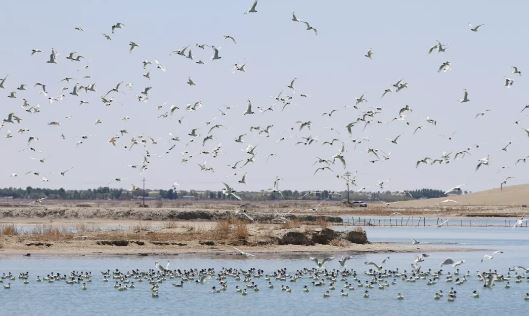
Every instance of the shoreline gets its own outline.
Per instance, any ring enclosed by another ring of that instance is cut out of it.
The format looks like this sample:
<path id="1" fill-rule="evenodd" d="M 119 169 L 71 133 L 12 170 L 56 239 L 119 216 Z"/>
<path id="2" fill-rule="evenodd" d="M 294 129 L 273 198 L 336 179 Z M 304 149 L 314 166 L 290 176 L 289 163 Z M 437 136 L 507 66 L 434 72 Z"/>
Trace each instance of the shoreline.
<path id="1" fill-rule="evenodd" d="M 209 247 L 197 246 L 174 247 L 132 246 L 102 246 L 54 244 L 54 248 L 46 248 L 33 246 L 23 247 L 5 247 L 0 250 L 0 257 L 4 256 L 19 255 L 26 256 L 27 254 L 41 256 L 137 256 L 198 256 L 234 258 L 243 258 L 230 246 L 213 246 Z M 368 244 L 354 244 L 347 246 L 316 245 L 312 246 L 282 245 L 258 246 L 238 246 L 237 248 L 255 255 L 251 258 L 282 256 L 303 256 L 323 254 L 354 254 L 387 253 L 412 253 L 435 252 L 467 252 L 480 251 L 484 249 L 431 244 L 419 246 L 406 244 L 377 242 Z"/>
<path id="2" fill-rule="evenodd" d="M 484 250 L 459 246 L 436 244 L 426 244 L 414 245 L 388 242 L 379 242 L 363 244 L 354 239 L 346 240 L 345 234 L 365 231 L 354 225 L 343 225 L 348 228 L 343 231 L 339 229 L 325 242 L 289 242 L 286 246 L 282 240 L 289 232 L 302 233 L 310 240 L 324 229 L 339 227 L 343 223 L 332 221 L 330 215 L 339 216 L 340 221 L 344 216 L 381 217 L 387 212 L 394 212 L 385 218 L 416 217 L 450 217 L 454 219 L 471 219 L 479 211 L 482 215 L 485 211 L 482 207 L 460 217 L 445 212 L 441 213 L 422 210 L 425 215 L 405 214 L 395 205 L 380 205 L 354 210 L 330 203 L 319 205 L 308 203 L 298 204 L 288 201 L 275 203 L 251 203 L 242 207 L 234 202 L 215 205 L 204 205 L 197 203 L 175 208 L 138 208 L 122 206 L 101 206 L 79 207 L 72 205 L 41 205 L 14 207 L 0 206 L 0 256 L 17 255 L 86 256 L 173 256 L 183 255 L 239 258 L 232 246 L 261 257 L 297 255 L 304 256 L 320 254 L 454 252 L 477 251 Z M 317 206 L 316 211 L 307 211 L 307 206 Z"/>
<path id="3" fill-rule="evenodd" d="M 430 218 L 441 217 L 472 218 L 481 217 L 486 218 L 505 217 L 518 218 L 528 213 L 527 208 L 512 206 L 457 205 L 413 206 L 400 202 L 386 204 L 380 203 L 369 204 L 366 208 L 351 208 L 338 203 L 325 202 L 321 203 L 306 201 L 302 203 L 298 201 L 286 201 L 273 203 L 267 202 L 252 202 L 243 204 L 231 202 L 213 203 L 200 202 L 162 207 L 154 207 L 140 208 L 134 205 L 110 204 L 85 204 L 67 203 L 59 201 L 52 204 L 33 205 L 25 204 L 0 205 L 0 220 L 31 219 L 77 219 L 94 220 L 102 219 L 115 220 L 144 220 L 159 221 L 182 220 L 216 220 L 221 219 L 245 212 L 252 215 L 258 221 L 269 221 L 279 215 L 289 217 L 326 217 L 330 221 L 334 221 L 333 217 L 354 216 L 371 216 L 402 217 L 417 216 Z"/>

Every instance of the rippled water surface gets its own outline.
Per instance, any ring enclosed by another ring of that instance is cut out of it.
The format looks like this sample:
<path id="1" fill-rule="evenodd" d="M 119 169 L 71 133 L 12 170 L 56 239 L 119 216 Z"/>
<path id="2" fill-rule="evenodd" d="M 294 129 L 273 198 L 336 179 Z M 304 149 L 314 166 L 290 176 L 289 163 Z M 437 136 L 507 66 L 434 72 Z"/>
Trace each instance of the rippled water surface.
<path id="1" fill-rule="evenodd" d="M 432 253 L 422 264 L 423 271 L 440 269 L 440 262 L 449 256 L 455 260 L 464 259 L 465 263 L 459 267 L 462 275 L 469 271 L 468 281 L 461 285 L 444 281 L 448 272 L 453 273 L 455 268 L 448 266 L 443 267 L 444 273 L 436 285 L 427 285 L 427 277 L 410 283 L 396 277 L 396 285 L 391 285 L 393 277 L 385 279 L 391 284 L 386 289 L 379 289 L 377 284 L 369 290 L 369 298 L 363 298 L 365 287 L 358 287 L 350 276 L 347 281 L 354 284 L 354 290 L 348 290 L 348 296 L 341 296 L 340 291 L 346 283 L 338 276 L 334 290 L 329 290 L 329 283 L 320 287 L 314 287 L 309 276 L 303 277 L 294 282 L 271 279 L 274 288 L 270 289 L 264 277 L 254 279 L 260 291 L 249 289 L 246 297 L 235 291 L 235 286 L 244 287 L 244 282 L 229 278 L 227 291 L 212 294 L 211 288 L 219 283 L 213 277 L 202 284 L 186 282 L 182 288 L 173 287 L 172 283 L 179 283 L 178 279 L 168 279 L 160 284 L 159 298 L 152 298 L 148 282 L 135 282 L 136 287 L 125 291 L 117 291 L 114 287 L 114 281 L 104 282 L 100 271 L 118 269 L 124 272 L 134 269 L 146 270 L 154 267 L 154 261 L 169 262 L 172 269 L 215 268 L 217 272 L 223 267 L 242 269 L 259 268 L 269 275 L 279 268 L 286 268 L 291 275 L 298 269 L 316 267 L 305 255 L 292 255 L 258 256 L 247 259 L 230 256 L 181 256 L 159 257 L 115 256 L 110 257 L 80 256 L 33 256 L 29 257 L 11 256 L 0 256 L 0 273 L 12 272 L 16 276 L 21 272 L 30 272 L 29 284 L 23 284 L 21 280 L 3 280 L 4 284 L 11 282 L 11 289 L 0 288 L 1 315 L 92 315 L 96 314 L 107 315 L 157 314 L 176 315 L 312 315 L 334 314 L 390 315 L 526 315 L 529 310 L 529 300 L 524 300 L 525 293 L 529 291 L 529 281 L 521 271 L 511 271 L 511 288 L 505 288 L 506 282 L 497 282 L 493 289 L 483 288 L 483 283 L 476 278 L 477 271 L 496 269 L 507 276 L 510 267 L 518 265 L 529 266 L 529 229 L 489 228 L 424 227 L 420 228 L 384 227 L 367 227 L 368 235 L 372 241 L 410 242 L 412 237 L 423 243 L 441 243 L 483 249 L 471 252 Z M 345 266 L 358 272 L 358 279 L 364 282 L 372 278 L 364 273 L 369 269 L 365 261 L 381 262 L 384 257 L 390 257 L 384 267 L 388 269 L 410 270 L 410 266 L 417 254 L 353 254 L 353 258 Z M 73 270 L 93 272 L 93 281 L 87 284 L 87 290 L 81 290 L 81 284 L 68 285 L 63 280 L 50 283 L 35 281 L 37 275 L 42 277 L 51 272 L 67 274 Z M 455 302 L 448 302 L 445 296 L 439 300 L 434 300 L 434 292 L 441 290 L 446 294 L 452 286 L 458 293 Z M 490 254 L 494 250 L 503 250 L 494 259 L 480 262 L 484 254 Z M 335 259 L 325 265 L 327 269 L 342 269 Z M 524 276 L 521 283 L 515 283 L 514 278 L 516 273 Z M 281 291 L 281 285 L 292 288 L 291 294 Z M 478 290 L 481 298 L 473 298 L 472 290 Z M 403 300 L 395 299 L 399 292 L 405 296 Z M 327 289 L 332 294 L 324 299 L 323 294 Z M 308 285 L 310 292 L 302 292 L 304 285 Z"/>

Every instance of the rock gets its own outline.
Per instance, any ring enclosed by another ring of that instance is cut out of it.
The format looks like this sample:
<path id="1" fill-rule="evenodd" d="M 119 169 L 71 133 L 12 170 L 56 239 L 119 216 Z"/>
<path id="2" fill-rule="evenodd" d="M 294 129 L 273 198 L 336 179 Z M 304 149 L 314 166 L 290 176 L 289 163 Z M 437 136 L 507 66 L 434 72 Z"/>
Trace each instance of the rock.
<path id="1" fill-rule="evenodd" d="M 187 246 L 187 244 L 185 243 L 173 242 L 155 241 L 151 241 L 152 244 L 160 246 L 167 246 L 171 245 L 182 246 Z"/>
<path id="2" fill-rule="evenodd" d="M 35 242 L 28 242 L 24 245 L 29 246 L 38 246 L 36 247 L 42 246 L 49 247 L 53 245 L 52 243 Z"/>
<path id="3" fill-rule="evenodd" d="M 341 233 L 340 233 L 328 228 L 325 228 L 320 231 L 313 233 L 311 239 L 313 243 L 317 243 L 320 244 L 325 245 L 329 244 L 332 240 L 337 239 L 341 237 Z"/>
<path id="4" fill-rule="evenodd" d="M 124 240 L 103 240 L 95 242 L 98 245 L 103 245 L 120 246 L 128 246 L 129 242 L 130 241 Z"/>
<path id="5" fill-rule="evenodd" d="M 215 244 L 215 242 L 210 240 L 208 241 L 199 241 L 200 246 L 201 245 L 214 246 Z"/>
<path id="6" fill-rule="evenodd" d="M 313 244 L 309 238 L 303 233 L 294 231 L 289 231 L 291 232 L 287 232 L 279 241 L 279 244 L 284 245 L 290 244 L 293 245 L 311 245 Z"/>
<path id="7" fill-rule="evenodd" d="M 344 239 L 345 239 L 352 243 L 359 244 L 364 244 L 368 243 L 368 241 L 367 236 L 365 231 L 350 231 L 345 234 Z"/>

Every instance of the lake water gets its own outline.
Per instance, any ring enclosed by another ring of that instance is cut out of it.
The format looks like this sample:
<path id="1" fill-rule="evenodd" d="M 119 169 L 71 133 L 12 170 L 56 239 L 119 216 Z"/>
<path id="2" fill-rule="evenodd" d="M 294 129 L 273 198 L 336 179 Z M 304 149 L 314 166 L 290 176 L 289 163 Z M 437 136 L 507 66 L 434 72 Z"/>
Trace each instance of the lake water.
<path id="1" fill-rule="evenodd" d="M 423 272 L 429 269 L 438 270 L 442 261 L 448 257 L 467 260 L 459 267 L 462 273 L 471 272 L 467 282 L 461 285 L 445 281 L 446 273 L 456 271 L 452 266 L 443 266 L 444 273 L 436 285 L 427 285 L 427 278 L 408 283 L 398 278 L 396 284 L 383 289 L 376 287 L 369 289 L 369 298 L 363 298 L 365 288 L 357 286 L 349 276 L 348 281 L 354 284 L 354 290 L 348 290 L 349 296 L 341 296 L 340 291 L 346 283 L 338 278 L 329 298 L 324 298 L 323 294 L 330 286 L 314 287 L 308 275 L 293 282 L 271 279 L 274 289 L 267 288 L 268 282 L 263 277 L 253 279 L 259 286 L 260 292 L 249 291 L 246 297 L 235 291 L 235 285 L 243 287 L 245 283 L 228 278 L 228 290 L 220 293 L 211 293 L 211 286 L 219 286 L 218 281 L 212 278 L 201 284 L 186 282 L 182 288 L 174 287 L 171 283 L 178 283 L 179 279 L 168 279 L 159 285 L 159 298 L 153 298 L 147 282 L 137 282 L 136 287 L 125 291 L 117 291 L 114 287 L 114 281 L 104 282 L 100 272 L 116 268 L 123 272 L 135 269 L 144 271 L 154 268 L 154 262 L 158 260 L 163 263 L 170 261 L 170 269 L 215 268 L 216 272 L 225 267 L 247 270 L 251 268 L 263 269 L 265 274 L 271 274 L 278 269 L 285 268 L 291 275 L 298 269 L 316 267 L 305 255 L 288 255 L 258 256 L 247 259 L 231 256 L 195 256 L 187 255 L 163 257 L 112 256 L 108 257 L 90 256 L 0 256 L 0 273 L 12 272 L 16 277 L 21 272 L 29 272 L 29 284 L 23 284 L 21 280 L 3 280 L 4 284 L 11 282 L 11 289 L 4 289 L 0 286 L 0 315 L 137 315 L 326 315 L 349 314 L 374 315 L 527 315 L 529 308 L 529 300 L 524 300 L 525 293 L 529 291 L 529 281 L 525 276 L 520 284 L 510 280 L 511 288 L 505 288 L 506 282 L 497 282 L 493 289 L 485 288 L 476 277 L 477 272 L 495 268 L 500 273 L 507 274 L 510 267 L 529 264 L 529 230 L 505 228 L 407 227 L 366 227 L 371 241 L 410 242 L 412 237 L 423 243 L 440 243 L 488 250 L 469 252 L 433 253 L 421 263 Z M 365 261 L 381 262 L 385 257 L 391 256 L 384 267 L 388 269 L 410 270 L 410 266 L 417 254 L 353 254 L 353 258 L 347 262 L 346 268 L 356 270 L 361 281 L 372 280 L 364 272 L 368 270 Z M 48 283 L 35 281 L 37 275 L 42 277 L 51 272 L 67 274 L 73 270 L 93 272 L 93 281 L 87 284 L 87 290 L 81 290 L 80 284 L 67 284 L 63 281 Z M 454 302 L 447 302 L 446 294 L 452 286 L 458 293 Z M 490 254 L 494 250 L 503 250 L 494 259 L 480 262 L 484 254 Z M 335 259 L 325 265 L 327 269 L 342 269 Z M 434 300 L 434 292 L 442 290 L 446 295 L 439 300 Z M 291 287 L 291 294 L 280 290 L 282 285 Z M 472 290 L 479 290 L 480 298 L 472 298 Z M 302 291 L 304 284 L 311 288 L 309 294 Z M 405 296 L 402 301 L 395 298 L 399 292 Z M 511 276 L 524 273 L 511 271 Z"/>

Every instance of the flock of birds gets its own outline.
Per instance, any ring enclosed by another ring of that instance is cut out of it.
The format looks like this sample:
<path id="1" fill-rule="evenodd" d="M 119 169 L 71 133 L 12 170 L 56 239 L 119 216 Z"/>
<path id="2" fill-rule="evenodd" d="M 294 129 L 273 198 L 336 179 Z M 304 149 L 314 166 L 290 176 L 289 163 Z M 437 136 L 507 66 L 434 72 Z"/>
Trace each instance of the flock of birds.
<path id="1" fill-rule="evenodd" d="M 234 292 L 242 296 L 253 295 L 262 292 L 278 290 L 286 294 L 297 292 L 308 293 L 313 291 L 325 298 L 338 295 L 343 297 L 352 296 L 369 298 L 374 289 L 382 290 L 407 283 L 436 288 L 432 297 L 436 300 L 445 299 L 451 303 L 464 291 L 466 297 L 479 298 L 481 289 L 488 290 L 502 287 L 508 289 L 522 283 L 529 283 L 529 268 L 521 266 L 511 267 L 504 275 L 496 270 L 476 271 L 475 275 L 468 271 L 463 271 L 459 268 L 466 260 L 455 260 L 448 258 L 441 263 L 439 269 L 428 268 L 423 271 L 420 265 L 430 255 L 420 254 L 414 259 L 410 269 L 390 269 L 386 267 L 391 257 L 386 257 L 380 262 L 364 262 L 365 269 L 353 269 L 347 267 L 350 256 L 343 256 L 338 260 L 339 268 L 327 269 L 325 265 L 333 261 L 335 257 L 310 258 L 317 266 L 301 268 L 289 273 L 285 267 L 267 274 L 261 269 L 213 268 L 171 269 L 169 261 L 165 266 L 155 261 L 155 268 L 144 271 L 135 269 L 129 271 L 111 270 L 101 271 L 100 281 L 107 283 L 117 291 L 130 291 L 142 284 L 148 285 L 152 298 L 157 298 L 164 283 L 170 283 L 175 288 L 194 286 L 207 286 L 210 293 L 217 294 L 227 292 Z M 47 275 L 32 277 L 30 282 L 30 272 L 22 272 L 17 275 L 10 272 L 1 274 L 0 281 L 5 289 L 11 289 L 16 283 L 17 279 L 25 285 L 32 283 L 56 283 L 77 286 L 84 291 L 90 289 L 95 278 L 89 271 L 73 271 L 68 274 L 52 272 Z M 483 256 L 482 260 L 491 260 L 502 251 L 497 251 L 492 254 Z M 400 300 L 406 299 L 405 293 L 401 291 L 396 294 L 395 299 Z M 481 286 L 468 290 L 463 286 L 468 283 Z M 529 300 L 529 293 L 524 293 L 523 300 Z M 444 266 L 451 266 L 453 271 L 444 270 Z M 252 256 L 251 254 L 240 252 L 244 257 Z M 451 286 L 447 292 L 446 286 Z"/>
<path id="2" fill-rule="evenodd" d="M 96 132 L 72 136 L 61 130 L 66 121 L 73 119 L 71 115 L 45 122 L 46 128 L 59 130 L 57 134 L 40 130 L 43 126 L 26 125 L 27 121 L 36 121 L 28 116 L 36 116 L 63 102 L 94 107 L 98 103 L 108 108 L 121 104 L 123 95 L 134 95 L 138 104 L 151 104 L 157 120 L 171 120 L 181 128 L 179 132 L 169 132 L 168 136 L 150 135 L 147 127 L 144 133 L 131 135 L 126 126 L 127 121 L 137 119 L 127 116 L 121 118 L 123 125 L 107 136 L 107 146 L 118 148 L 128 152 L 138 150 L 142 155 L 124 164 L 142 174 L 151 168 L 151 162 L 180 150 L 180 162 L 197 168 L 198 172 L 213 174 L 223 166 L 237 178 L 223 181 L 226 194 L 238 199 L 233 182 L 243 186 L 250 178 L 251 167 L 255 162 L 282 158 L 274 151 L 262 152 L 265 143 L 291 143 L 296 146 L 321 146 L 322 154 L 308 159 L 314 159 L 312 175 L 317 176 L 328 174 L 340 179 L 348 172 L 348 161 L 355 151 L 365 152 L 371 164 L 378 164 L 391 159 L 399 142 L 424 130 L 438 128 L 442 123 L 430 116 L 423 120 L 410 120 L 410 114 L 415 111 L 413 105 L 405 104 L 394 112 L 381 106 L 370 106 L 366 94 L 355 97 L 351 104 L 322 111 L 321 118 L 297 120 L 282 130 L 277 121 L 271 121 L 265 124 L 253 124 L 255 115 L 265 116 L 273 112 L 287 112 L 299 102 L 310 97 L 297 83 L 301 78 L 294 77 L 281 88 L 267 105 L 256 106 L 250 97 L 243 106 L 225 106 L 217 109 L 217 115 L 209 119 L 203 117 L 203 125 L 184 129 L 186 118 L 210 106 L 197 99 L 184 105 L 168 103 L 152 104 L 150 95 L 158 89 L 149 82 L 169 69 L 156 58 L 138 60 L 138 78 L 144 81 L 139 88 L 132 81 L 120 80 L 111 86 L 101 87 L 92 78 L 90 61 L 97 56 L 86 56 L 76 51 L 62 53 L 54 48 L 43 49 L 34 48 L 28 54 L 52 67 L 61 63 L 70 63 L 75 70 L 63 76 L 32 83 L 21 82 L 8 75 L 0 76 L 0 91 L 5 90 L 10 101 L 19 106 L 3 116 L 0 127 L 7 140 L 20 139 L 20 151 L 27 152 L 36 165 L 28 170 L 12 170 L 11 177 L 27 176 L 36 177 L 42 182 L 59 181 L 81 166 L 65 165 L 63 169 L 53 171 L 46 167 L 49 157 L 58 149 L 44 148 L 41 144 L 41 137 L 59 137 L 68 146 L 78 147 L 90 142 Z M 231 57 L 223 55 L 221 45 L 212 43 L 195 43 L 182 46 L 169 54 L 198 65 L 222 63 Z M 480 149 L 480 144 L 468 144 L 435 156 L 418 157 L 414 164 L 418 169 L 430 165 L 445 165 L 470 156 Z M 369 137 L 359 137 L 365 130 L 388 124 L 398 124 L 402 132 L 387 139 L 387 145 L 374 147 Z M 101 41 L 114 42 L 117 38 L 129 37 L 126 24 L 118 21 L 101 34 Z M 333 125 L 332 120 L 337 116 L 346 116 L 352 119 L 344 126 L 325 127 L 332 138 L 322 139 L 311 132 L 316 125 Z M 384 89 L 378 99 L 401 94 L 413 85 L 400 78 Z M 241 146 L 242 152 L 230 151 L 228 159 L 234 159 L 228 165 L 210 162 L 221 156 L 227 142 Z M 291 12 L 292 23 L 302 25 L 305 30 L 317 36 L 319 31 L 312 23 Z M 519 66 L 512 66 L 511 76 L 505 79 L 504 85 L 509 88 L 523 75 Z M 447 44 L 437 41 L 424 52 L 430 54 L 443 54 L 449 49 Z M 491 153 L 474 161 L 476 172 L 488 166 L 495 155 Z M 128 55 L 141 54 L 142 43 L 128 39 Z M 231 70 L 242 75 L 251 69 L 246 63 L 234 62 Z M 250 124 L 246 130 L 232 130 L 229 118 L 240 122 L 245 120 Z M 236 36 L 227 34 L 220 40 L 234 48 L 239 44 Z M 460 104 L 472 103 L 472 92 L 462 88 Z M 259 1 L 254 1 L 245 13 L 249 16 L 260 14 Z M 529 154 L 499 168 L 505 170 L 527 161 Z M 453 63 L 444 60 L 437 69 L 441 73 L 451 71 Z M 370 47 L 363 56 L 370 62 L 376 62 L 375 50 Z M 82 122 L 95 130 L 106 122 L 102 117 L 94 122 Z M 125 179 L 123 175 L 115 175 L 104 181 L 117 185 Z M 504 147 L 496 149 L 498 153 L 506 152 L 515 144 L 507 139 Z M 79 25 L 73 28 L 81 36 L 94 35 Z M 484 24 L 468 26 L 471 33 L 483 32 Z M 190 89 L 201 83 L 190 75 L 186 82 Z M 383 190 L 389 179 L 381 179 L 373 188 Z M 235 132 L 231 139 L 219 136 L 219 131 Z M 358 172 L 353 172 L 347 179 L 356 186 Z M 475 114 L 477 120 L 493 110 L 485 109 Z M 271 190 L 278 191 L 280 178 L 276 176 Z M 40 95 L 30 100 L 28 92 L 32 88 Z M 506 175 L 501 182 L 502 187 L 514 177 Z M 529 105 L 520 106 L 520 116 L 529 109 Z M 529 129 L 520 127 L 520 131 L 529 137 Z M 179 183 L 175 181 L 171 186 L 176 189 Z M 371 186 L 360 186 L 360 191 Z M 521 123 L 518 117 L 513 124 Z M 257 143 L 249 143 L 249 137 Z M 455 136 L 446 137 L 452 141 Z"/>

